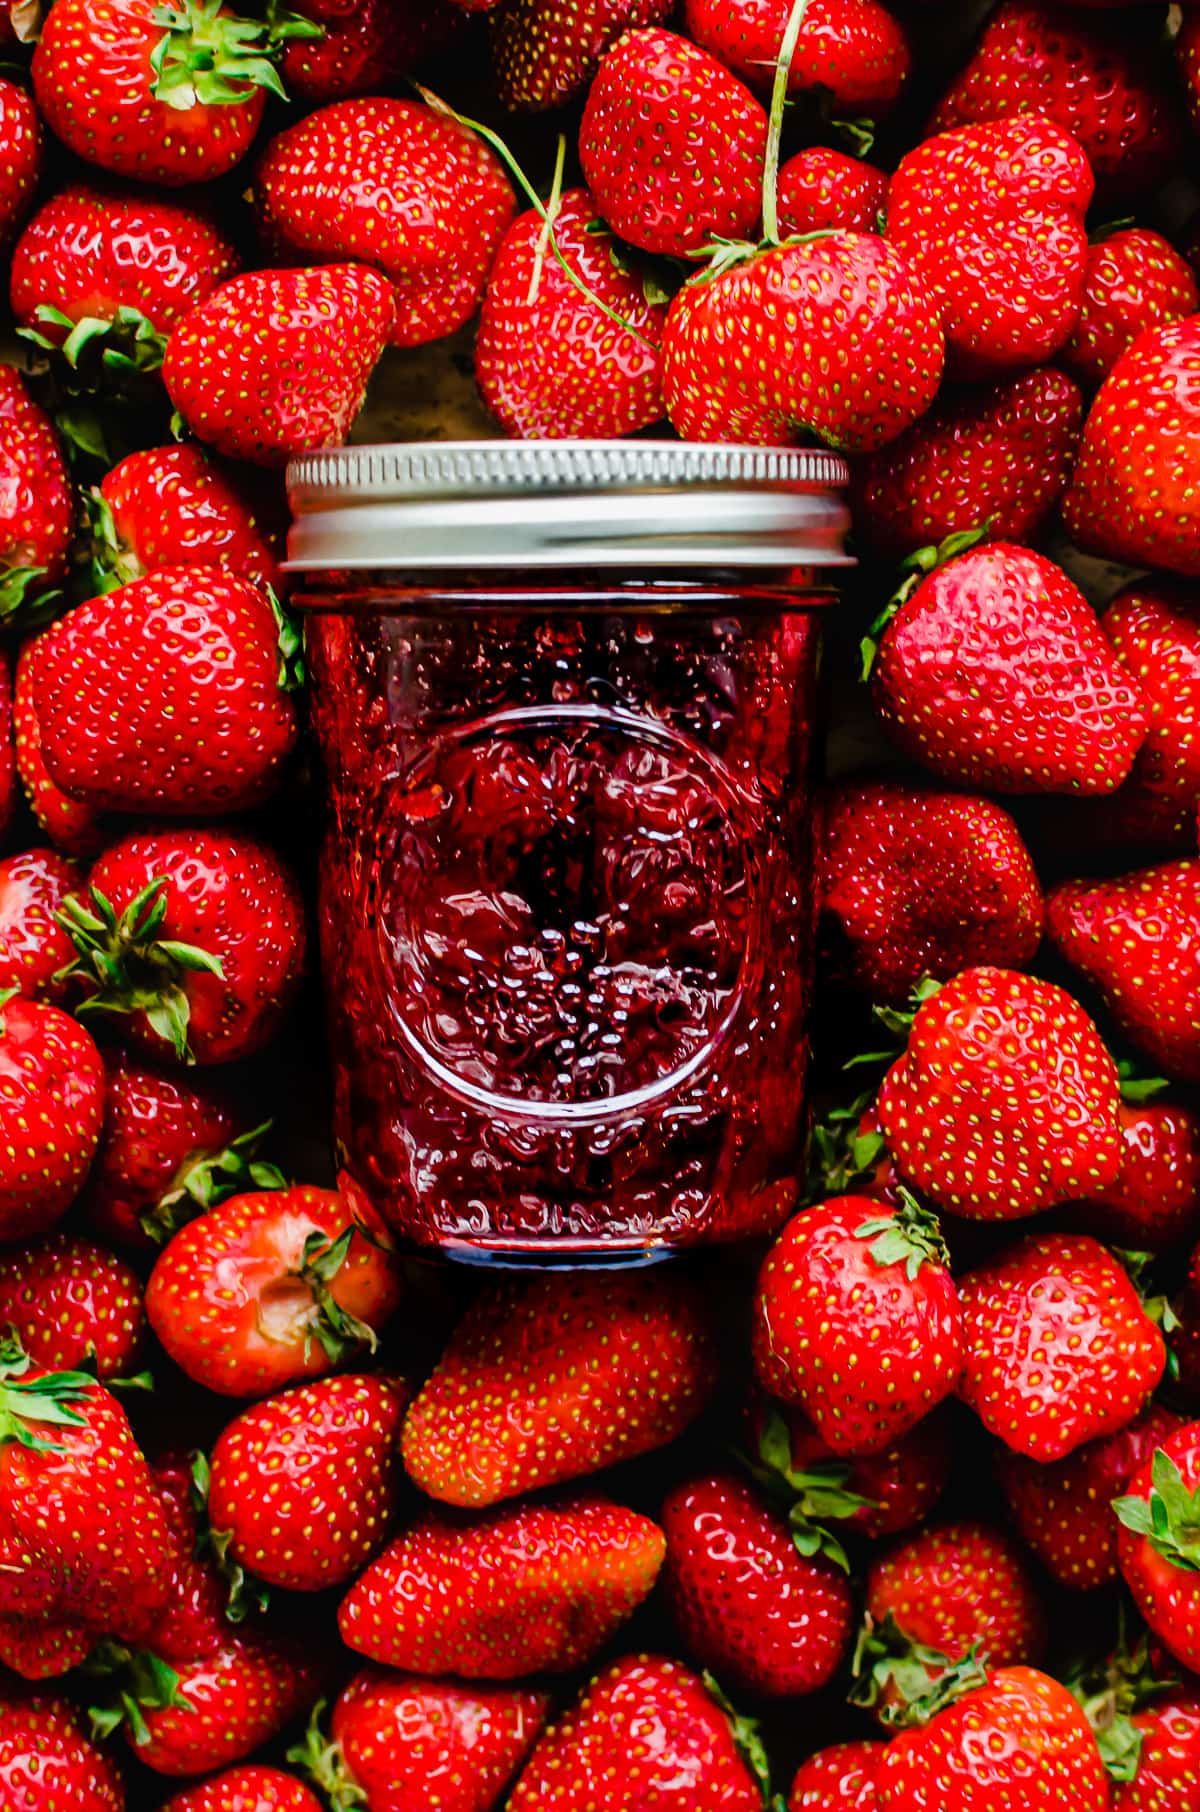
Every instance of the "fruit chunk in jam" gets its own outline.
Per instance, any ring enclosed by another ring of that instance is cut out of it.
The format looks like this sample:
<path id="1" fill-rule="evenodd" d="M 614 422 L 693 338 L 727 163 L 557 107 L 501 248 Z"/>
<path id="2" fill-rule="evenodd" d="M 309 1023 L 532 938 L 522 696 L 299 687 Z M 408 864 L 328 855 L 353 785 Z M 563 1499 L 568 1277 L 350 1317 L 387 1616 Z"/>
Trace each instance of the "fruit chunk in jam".
<path id="1" fill-rule="evenodd" d="M 637 1258 L 649 1247 L 741 1236 L 775 1226 L 795 1200 L 801 1143 L 812 920 L 808 778 L 818 621 L 813 611 L 734 595 L 572 610 L 540 601 L 416 602 L 379 591 L 321 599 L 309 623 L 317 726 L 328 764 L 332 814 L 323 857 L 322 926 L 337 1081 L 336 1132 L 345 1169 L 408 1238 L 496 1258 Z"/>

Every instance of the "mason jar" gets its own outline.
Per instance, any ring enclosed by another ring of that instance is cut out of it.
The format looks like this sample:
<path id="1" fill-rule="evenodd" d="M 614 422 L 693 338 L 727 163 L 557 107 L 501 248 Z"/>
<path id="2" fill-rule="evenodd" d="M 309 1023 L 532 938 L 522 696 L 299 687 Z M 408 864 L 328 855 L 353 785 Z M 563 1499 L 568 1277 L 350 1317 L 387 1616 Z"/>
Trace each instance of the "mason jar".
<path id="1" fill-rule="evenodd" d="M 289 568 L 306 621 L 314 722 L 326 772 L 327 810 L 320 889 L 323 968 L 335 1082 L 335 1140 L 347 1188 L 363 1190 L 406 1241 L 461 1258 L 507 1264 L 638 1264 L 681 1248 L 772 1232 L 796 1203 L 803 1161 L 814 914 L 810 795 L 820 640 L 847 529 L 844 462 L 828 452 L 641 441 L 374 445 L 308 455 L 291 464 Z"/>

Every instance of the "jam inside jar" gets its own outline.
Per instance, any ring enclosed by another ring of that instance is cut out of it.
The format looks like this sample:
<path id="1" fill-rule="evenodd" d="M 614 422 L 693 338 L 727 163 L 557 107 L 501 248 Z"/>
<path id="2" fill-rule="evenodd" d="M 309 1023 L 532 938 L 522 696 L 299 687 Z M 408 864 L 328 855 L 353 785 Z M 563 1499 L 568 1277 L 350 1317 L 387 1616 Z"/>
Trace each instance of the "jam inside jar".
<path id="1" fill-rule="evenodd" d="M 822 608 L 832 597 L 812 571 L 706 574 L 556 566 L 552 569 L 326 570 L 303 581 L 314 722 L 326 766 L 328 810 L 320 890 L 323 965 L 335 1072 L 335 1132 L 340 1166 L 407 1240 L 461 1257 L 508 1263 L 637 1263 L 697 1243 L 772 1231 L 796 1203 L 805 1136 L 806 1031 L 814 925 L 810 777 Z"/>

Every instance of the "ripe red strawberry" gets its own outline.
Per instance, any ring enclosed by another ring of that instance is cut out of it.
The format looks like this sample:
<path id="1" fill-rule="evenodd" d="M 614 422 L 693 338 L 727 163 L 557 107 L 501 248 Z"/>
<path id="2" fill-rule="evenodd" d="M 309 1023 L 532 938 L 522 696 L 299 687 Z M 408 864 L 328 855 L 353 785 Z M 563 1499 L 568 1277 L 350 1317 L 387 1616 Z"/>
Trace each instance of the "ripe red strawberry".
<path id="1" fill-rule="evenodd" d="M 1190 576 L 1200 575 L 1200 496 L 1192 482 L 1200 443 L 1200 390 L 1195 375 L 1200 368 L 1200 315 L 1145 331 L 1118 360 L 1098 392 L 1085 423 L 1080 454 L 1063 502 L 1064 521 L 1072 537 L 1086 550 L 1135 566 L 1155 566 Z"/>
<path id="2" fill-rule="evenodd" d="M 121 1258 L 77 1234 L 60 1233 L 0 1253 L 0 1326 L 9 1328 L 36 1366 L 51 1371 L 73 1371 L 90 1365 L 102 1381 L 136 1372 L 144 1331 L 142 1287 L 136 1273 Z"/>
<path id="3" fill-rule="evenodd" d="M 187 316 L 170 337 L 162 373 L 171 401 L 193 433 L 224 455 L 264 465 L 280 464 L 296 453 L 343 443 L 363 402 L 368 379 L 392 331 L 396 313 L 395 288 L 378 272 L 360 264 L 331 264 L 312 269 L 261 271 L 233 278 Z"/>
<path id="4" fill-rule="evenodd" d="M 948 1483 L 951 1469 L 951 1437 L 945 1414 L 935 1411 L 875 1455 L 839 1456 L 793 1405 L 770 1406 L 765 1412 L 760 1402 L 749 1415 L 755 1477 L 760 1477 L 773 1498 L 786 1502 L 792 1527 L 815 1527 L 825 1538 L 822 1545 L 830 1552 L 828 1521 L 833 1517 L 837 1532 L 855 1531 L 875 1539 L 919 1524 L 930 1514 Z"/>
<path id="5" fill-rule="evenodd" d="M 150 449 L 132 453 L 109 471 L 91 498 L 93 540 L 92 577 L 96 592 L 105 592 L 168 565 L 212 565 L 238 574 L 255 584 L 279 587 L 280 577 L 275 552 L 250 502 L 225 473 L 191 444 Z"/>
<path id="6" fill-rule="evenodd" d="M 13 1811 L 36 1808 L 38 1812 L 125 1812 L 124 1786 L 114 1760 L 86 1736 L 79 1713 L 69 1700 L 42 1693 L 25 1693 L 9 1685 L 0 1704 L 0 1784 Z"/>
<path id="7" fill-rule="evenodd" d="M 215 566 L 171 565 L 76 607 L 52 625 L 41 643 L 34 683 L 34 707 L 40 729 L 42 758 L 53 783 L 95 809 L 189 817 L 237 812 L 260 804 L 276 790 L 299 733 L 291 692 L 297 688 L 298 634 L 267 591 Z M 142 684 L 128 685 L 135 672 Z"/>
<path id="8" fill-rule="evenodd" d="M 409 1408 L 402 1439 L 405 1466 L 422 1490 L 449 1504 L 478 1507 L 596 1471 L 669 1442 L 695 1418 L 711 1393 L 716 1371 L 711 1329 L 701 1300 L 689 1281 L 676 1274 L 607 1274 L 579 1272 L 495 1285 L 480 1294 L 454 1331 L 436 1368 Z"/>
<path id="9" fill-rule="evenodd" d="M 1044 1232 L 1017 1241 L 958 1280 L 967 1351 L 959 1393 L 1003 1444 L 1040 1462 L 1058 1461 L 1085 1443 L 1120 1430 L 1140 1412 L 1164 1373 L 1165 1350 L 1160 1330 L 1149 1317 L 1123 1266 L 1092 1237 Z"/>
<path id="10" fill-rule="evenodd" d="M 646 282 L 618 250 L 585 189 L 566 191 L 553 216 L 553 241 L 577 278 L 634 332 L 621 327 L 565 274 L 548 243 L 549 227 L 536 209 L 518 216 L 501 243 L 484 298 L 475 349 L 476 378 L 483 401 L 508 434 L 520 437 L 615 438 L 656 422 L 663 416 L 660 348 L 666 313 L 665 300 L 651 299 Z"/>
<path id="11" fill-rule="evenodd" d="M 779 168 L 777 202 L 780 234 L 784 239 L 826 229 L 878 232 L 886 207 L 889 179 L 885 172 L 873 164 L 826 147 L 813 147 L 796 154 Z"/>
<path id="12" fill-rule="evenodd" d="M 1087 248 L 1083 219 L 1092 198 L 1093 180 L 1079 144 L 1058 126 L 1036 115 L 958 128 L 927 140 L 902 158 L 889 187 L 887 234 L 931 290 L 944 326 L 950 370 L 978 378 L 1043 362 L 1063 344 L 1075 324 L 1082 300 Z"/>
<path id="13" fill-rule="evenodd" d="M 12 663 L 7 653 L 0 651 L 0 836 L 7 832 L 16 808 L 18 785 L 16 761 Z"/>
<path id="14" fill-rule="evenodd" d="M 1085 596 L 1055 564 L 1030 550 L 1001 541 L 969 550 L 938 565 L 887 615 L 871 670 L 873 701 L 887 731 L 901 749 L 950 781 L 1008 792 L 1107 793 L 1123 782 L 1146 733 L 1146 716 L 1140 691 L 1115 658 Z"/>
<path id="15" fill-rule="evenodd" d="M 664 1557 L 664 1534 L 650 1519 L 590 1494 L 552 1504 L 519 1504 L 467 1522 L 460 1513 L 432 1512 L 397 1537 L 348 1592 L 339 1610 L 339 1627 L 345 1644 L 376 1662 L 416 1673 L 505 1680 L 543 1672 L 565 1672 L 587 1664 L 652 1590 Z"/>
<path id="16" fill-rule="evenodd" d="M 51 850 L 33 849 L 0 860 L 0 990 L 14 989 L 26 997 L 61 1005 L 68 988 L 58 974 L 72 959 L 73 945 L 55 918 L 68 894 L 80 885 L 82 874 L 77 865 Z"/>
<path id="17" fill-rule="evenodd" d="M 660 1812 L 761 1812 L 763 1797 L 760 1781 L 739 1748 L 740 1728 L 701 1680 L 675 1660 L 646 1655 L 621 1658 L 593 1680 L 573 1707 L 539 1740 L 509 1799 L 507 1812 L 558 1812 L 558 1808 L 587 1805 L 589 1796 L 597 1806 L 654 1808 Z"/>
<path id="18" fill-rule="evenodd" d="M 650 28 L 627 32 L 605 56 L 591 85 L 580 128 L 579 156 L 588 189 L 612 231 L 645 251 L 680 256 L 697 252 L 716 239 L 745 239 L 760 218 L 768 116 L 750 91 L 712 54 L 672 32 Z"/>
<path id="19" fill-rule="evenodd" d="M 1176 62 L 1183 84 L 1188 109 L 1194 126 L 1200 121 L 1200 23 L 1187 9 L 1183 15 L 1175 41 Z"/>
<path id="20" fill-rule="evenodd" d="M 42 162 L 42 133 L 37 109 L 30 95 L 14 82 L 3 80 L 0 84 L 0 242 L 8 242 L 26 212 L 40 177 Z"/>
<path id="21" fill-rule="evenodd" d="M 1188 1812 L 1200 1774 L 1200 1696 L 1193 1685 L 1187 1684 L 1173 1689 L 1131 1714 L 1129 1722 L 1140 1742 L 1133 1779 L 1117 1781 L 1113 1788 L 1112 1812 Z"/>
<path id="22" fill-rule="evenodd" d="M 1100 19 L 1069 6 L 1053 7 L 1022 0 L 1004 0 L 989 18 L 974 54 L 934 110 L 930 131 L 1032 113 L 1053 120 L 1080 143 L 1105 196 L 1125 196 L 1155 187 L 1167 177 L 1180 155 L 1183 141 L 1180 118 L 1152 39 L 1128 14 Z"/>
<path id="23" fill-rule="evenodd" d="M 17 662 L 12 707 L 17 772 L 36 821 L 57 848 L 75 856 L 92 857 L 105 845 L 107 827 L 102 816 L 63 793 L 50 778 L 41 755 L 40 734 L 34 703 L 34 687 L 37 668 L 42 656 L 42 635 L 24 642 Z"/>
<path id="24" fill-rule="evenodd" d="M 254 182 L 259 231 L 280 261 L 357 260 L 374 266 L 393 283 L 396 309 L 389 338 L 397 345 L 418 345 L 453 333 L 477 312 L 495 253 L 516 209 L 513 192 L 497 154 L 466 125 L 416 100 L 377 98 L 344 100 L 316 111 L 274 138 L 262 159 Z"/>
<path id="25" fill-rule="evenodd" d="M 1118 1579 L 1118 1522 L 1110 1505 L 1154 1451 L 1180 1424 L 1180 1417 L 1153 1402 L 1117 1433 L 1087 1444 L 1054 1464 L 1042 1464 L 1021 1454 L 1001 1449 L 996 1466 L 1014 1524 L 1050 1574 L 1065 1587 L 1086 1591 Z"/>
<path id="26" fill-rule="evenodd" d="M 898 560 L 967 530 L 982 530 L 988 540 L 1027 543 L 1037 539 L 1068 481 L 1082 426 L 1083 402 L 1076 383 L 1059 371 L 1043 367 L 990 386 L 945 392 L 927 414 L 886 447 L 855 463 L 852 491 L 855 531 L 879 553 Z"/>
<path id="27" fill-rule="evenodd" d="M 153 1656 L 171 1666 L 194 1663 L 218 1654 L 226 1645 L 231 1626 L 251 1610 L 262 1610 L 262 1599 L 246 1592 L 246 1583 L 232 1568 L 224 1566 L 197 1508 L 203 1465 L 201 1455 L 172 1452 L 157 1458 L 152 1469 L 167 1527 L 166 1553 L 170 1566 L 170 1587 L 165 1607 L 155 1619 L 146 1639 Z"/>
<path id="28" fill-rule="evenodd" d="M 253 1764 L 232 1768 L 202 1783 L 185 1788 L 166 1802 L 161 1812 L 323 1812 L 320 1802 L 309 1788 L 294 1775 L 273 1767 Z"/>
<path id="29" fill-rule="evenodd" d="M 204 1064 L 232 1061 L 260 1050 L 275 1033 L 300 980 L 306 944 L 303 906 L 294 879 L 278 857 L 251 833 L 217 830 L 135 832 L 109 848 L 90 870 L 90 897 L 77 897 L 68 907 L 71 934 L 80 953 L 75 971 L 88 990 L 78 1010 L 113 1016 L 122 1037 L 156 1054 Z"/>
<path id="30" fill-rule="evenodd" d="M 875 1787 L 881 1744 L 854 1740 L 818 1750 L 803 1761 L 793 1780 L 787 1804 L 787 1812 L 876 1812 L 878 1802 Z"/>
<path id="31" fill-rule="evenodd" d="M 1200 860 L 1172 862 L 1110 879 L 1067 881 L 1047 894 L 1047 936 L 1055 948 L 1100 993 L 1110 1013 L 1130 1039 L 1167 1075 L 1185 1081 L 1200 1081 Z"/>
<path id="32" fill-rule="evenodd" d="M 58 1219 L 80 1191 L 100 1136 L 104 1095 L 104 1073 L 99 1053 L 88 1032 L 60 1008 L 13 994 L 0 997 L 0 1060 L 5 1085 L 0 1092 L 0 1240 L 22 1239 L 45 1232 Z"/>
<path id="33" fill-rule="evenodd" d="M 57 437 L 47 416 L 30 397 L 19 373 L 8 364 L 0 367 L 0 621 L 13 615 L 20 605 L 65 578 L 74 514 L 72 492 Z"/>
<path id="34" fill-rule="evenodd" d="M 350 1582 L 384 1545 L 398 1504 L 401 1476 L 398 1433 L 408 1394 L 403 1384 L 375 1376 L 347 1375 L 303 1384 L 248 1408 L 225 1427 L 212 1450 L 207 1510 L 221 1552 L 266 1584 L 294 1590 L 313 1591 Z"/>
<path id="35" fill-rule="evenodd" d="M 290 1188 L 231 1197 L 177 1232 L 157 1260 L 146 1291 L 146 1309 L 151 1325 L 169 1355 L 197 1382 L 226 1396 L 261 1395 L 332 1370 L 341 1358 L 361 1346 L 375 1347 L 377 1331 L 398 1305 L 399 1274 L 380 1225 L 365 1225 L 335 1191 L 299 1185 Z"/>
<path id="36" fill-rule="evenodd" d="M 876 0 L 809 0 L 788 74 L 788 91 L 794 93 L 817 88 L 827 95 L 838 114 L 865 114 L 877 119 L 892 108 L 906 83 L 910 64 L 909 49 L 900 23 Z M 791 8 L 791 0 L 685 0 L 684 18 L 688 34 L 740 74 L 751 85 L 770 89 Z"/>
<path id="37" fill-rule="evenodd" d="M 897 1169 L 945 1210 L 976 1220 L 1014 1220 L 1064 1201 L 1083 1198 L 1114 1180 L 1122 1161 L 1117 1070 L 1090 1019 L 1070 996 L 1049 982 L 986 966 L 963 971 L 918 1008 L 906 1051 L 885 1077 L 876 1103 L 879 1121 Z"/>
<path id="38" fill-rule="evenodd" d="M 450 48 L 465 24 L 457 7 L 448 0 L 351 0 L 350 4 L 329 5 L 328 0 L 309 0 L 297 10 L 321 23 L 324 34 L 320 39 L 294 39 L 284 44 L 280 67 L 287 91 L 293 98 L 317 104 L 385 90 L 427 58 Z"/>
<path id="39" fill-rule="evenodd" d="M 1072 1217 L 1078 1227 L 1129 1250 L 1160 1252 L 1182 1242 L 1194 1242 L 1200 1233 L 1200 1115 L 1187 1106 L 1151 1101 L 1122 1103 L 1119 1116 L 1123 1146 L 1122 1166 L 1116 1178 L 1075 1210 Z"/>
<path id="40" fill-rule="evenodd" d="M 1190 1421 L 1167 1436 L 1131 1478 L 1127 1495 L 1117 1499 L 1113 1507 L 1122 1526 L 1117 1549 L 1121 1574 L 1149 1628 L 1171 1655 L 1192 1671 L 1200 1671 L 1200 1571 L 1197 1567 L 1197 1529 L 1200 1524 L 1200 1423 Z"/>
<path id="41" fill-rule="evenodd" d="M 662 25 L 673 9 L 672 0 L 507 0 L 490 23 L 494 78 L 500 100 L 507 109 L 539 111 L 559 107 L 583 89 L 593 77 L 602 56 L 627 29 Z M 477 11 L 480 1 L 458 0 L 458 4 Z M 483 10 L 488 10 L 496 0 L 483 0 Z"/>
<path id="42" fill-rule="evenodd" d="M 1061 362 L 1084 384 L 1099 385 L 1138 335 L 1147 329 L 1183 319 L 1200 308 L 1200 289 L 1186 260 L 1160 235 L 1140 226 L 1116 231 L 1089 246 L 1082 308 L 1076 326 L 1060 353 Z"/>
<path id="43" fill-rule="evenodd" d="M 853 1614 L 850 1588 L 839 1566 L 824 1554 L 800 1552 L 787 1522 L 768 1509 L 745 1482 L 734 1475 L 711 1475 L 677 1487 L 666 1497 L 661 1514 L 667 1540 L 666 1597 L 688 1653 L 738 1688 L 771 1696 L 789 1696 L 816 1691 L 830 1681 L 850 1648 Z"/>
<path id="44" fill-rule="evenodd" d="M 1115 596 L 1101 615 L 1101 625 L 1122 666 L 1132 675 L 1142 694 L 1147 714 L 1147 734 L 1127 782 L 1112 802 L 1113 813 L 1120 813 L 1120 829 L 1140 838 L 1148 835 L 1194 847 L 1196 807 L 1200 799 L 1200 605 L 1181 588 L 1161 581 L 1133 583 Z"/>
<path id="45" fill-rule="evenodd" d="M 946 980 L 964 967 L 981 963 L 1020 969 L 1032 961 L 1042 937 L 1043 901 L 1033 864 L 1009 813 L 981 797 L 938 792 L 901 782 L 848 783 L 830 790 L 822 809 L 818 882 L 825 943 L 834 964 L 867 996 L 880 1004 L 904 1005 L 924 975 Z"/>
<path id="46" fill-rule="evenodd" d="M 866 1197 L 846 1194 L 794 1216 L 770 1250 L 759 1277 L 754 1314 L 753 1350 L 760 1381 L 774 1395 L 798 1403 L 836 1453 L 875 1453 L 911 1427 L 954 1389 L 963 1362 L 962 1331 L 954 1286 L 936 1221 L 910 1199 L 894 1209 Z M 863 1321 L 870 1322 L 870 1339 L 863 1341 Z"/>
<path id="47" fill-rule="evenodd" d="M 894 438 L 927 410 L 937 390 L 943 363 L 942 334 L 925 287 L 894 247 L 871 234 L 839 232 L 774 246 L 727 270 L 693 279 L 672 301 L 664 334 L 663 390 L 670 422 L 682 438 L 780 445 L 813 435 L 843 451 L 868 453 Z"/>

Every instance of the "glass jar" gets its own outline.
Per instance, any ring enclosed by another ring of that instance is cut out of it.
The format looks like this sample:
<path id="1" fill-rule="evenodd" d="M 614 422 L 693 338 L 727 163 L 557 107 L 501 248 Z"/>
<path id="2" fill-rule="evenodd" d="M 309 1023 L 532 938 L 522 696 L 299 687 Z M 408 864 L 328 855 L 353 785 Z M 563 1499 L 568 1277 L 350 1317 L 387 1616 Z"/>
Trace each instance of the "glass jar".
<path id="1" fill-rule="evenodd" d="M 329 815 L 320 884 L 323 963 L 335 1075 L 335 1135 L 342 1169 L 407 1240 L 460 1257 L 504 1263 L 640 1263 L 680 1247 L 771 1232 L 796 1203 L 802 1162 L 813 921 L 810 776 L 821 621 L 846 528 L 844 463 L 830 453 L 638 442 L 444 444 L 347 449 L 303 457 L 288 472 L 294 522 L 288 559 L 305 613 L 315 726 L 327 773 Z"/>

